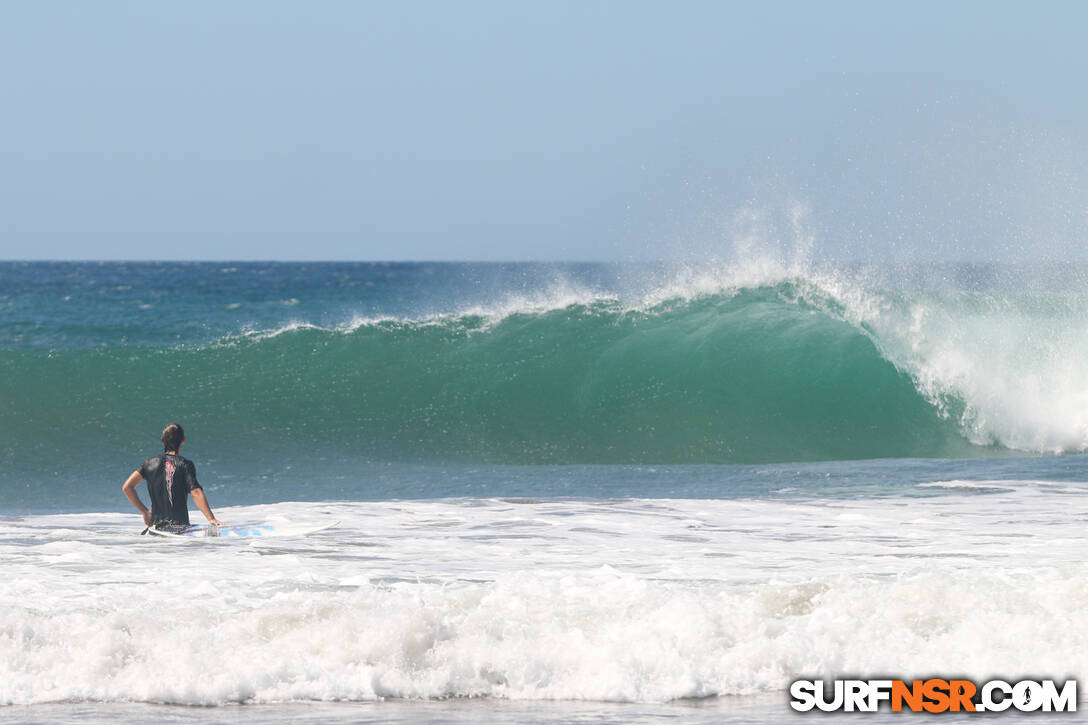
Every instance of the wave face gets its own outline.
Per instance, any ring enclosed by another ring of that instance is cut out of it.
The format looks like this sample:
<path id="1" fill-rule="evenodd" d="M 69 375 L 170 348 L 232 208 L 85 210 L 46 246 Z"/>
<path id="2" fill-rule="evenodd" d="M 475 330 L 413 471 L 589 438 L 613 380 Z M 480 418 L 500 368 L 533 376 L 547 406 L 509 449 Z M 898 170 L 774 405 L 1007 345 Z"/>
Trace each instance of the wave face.
<path id="1" fill-rule="evenodd" d="M 1088 445 L 1088 374 L 1082 371 L 1088 340 L 1081 332 L 1088 306 L 1074 294 L 883 286 L 813 271 L 776 270 L 759 274 L 678 278 L 632 300 L 596 291 L 569 291 L 456 313 L 374 318 L 324 326 L 297 322 L 173 346 L 106 341 L 94 347 L 0 349 L 1 391 L 9 406 L 0 419 L 0 451 L 10 464 L 31 466 L 69 453 L 77 459 L 133 454 L 132 445 L 173 418 L 199 432 L 202 455 L 226 457 L 243 448 L 341 456 L 347 451 L 370 460 L 411 461 L 453 460 L 521 464 L 628 463 L 750 463 L 890 457 L 946 457 L 1012 450 L 1043 452 L 1084 451 Z"/>
<path id="2" fill-rule="evenodd" d="M 461 458 L 507 463 L 751 462 L 961 454 L 968 445 L 905 373 L 897 369 L 861 330 L 801 302 L 784 301 L 789 284 L 671 302 L 640 312 L 606 301 L 510 315 L 495 321 L 477 314 L 428 321 L 391 321 L 361 324 L 349 330 L 298 328 L 189 349 L 115 347 L 59 353 L 5 352 L 10 367 L 33 371 L 6 393 L 35 425 L 60 420 L 107 421 L 146 401 L 164 401 L 175 418 L 220 431 L 229 438 L 260 438 L 307 447 L 343 448 L 395 459 Z M 5 437 L 27 435 L 10 429 Z"/>

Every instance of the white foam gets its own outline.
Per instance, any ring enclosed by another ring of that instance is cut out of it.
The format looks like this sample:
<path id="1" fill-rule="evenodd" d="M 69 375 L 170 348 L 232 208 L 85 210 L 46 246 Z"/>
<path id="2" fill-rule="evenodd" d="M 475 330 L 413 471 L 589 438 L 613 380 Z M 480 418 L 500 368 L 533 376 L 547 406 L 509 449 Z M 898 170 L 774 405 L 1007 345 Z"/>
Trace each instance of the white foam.
<path id="1" fill-rule="evenodd" d="M 930 482 L 918 484 L 919 488 L 932 488 L 955 489 L 971 491 L 987 492 L 994 491 L 1009 491 L 1009 483 L 1004 481 L 950 480 L 952 481 L 944 481 Z"/>
<path id="2" fill-rule="evenodd" d="M 0 555 L 6 578 L 0 593 L 0 704 L 77 700 L 138 701 L 195 704 L 456 696 L 652 701 L 783 689 L 793 677 L 844 673 L 995 676 L 1088 674 L 1088 567 L 1083 562 L 1088 493 L 1082 485 L 1004 482 L 1006 489 L 982 495 L 948 491 L 932 498 L 804 501 L 448 501 L 300 504 L 223 509 L 221 518 L 238 521 L 284 516 L 302 522 L 341 519 L 341 526 L 300 540 L 166 542 L 140 537 L 134 515 L 113 514 L 0 520 Z M 58 524 L 68 533 L 27 545 Z"/>
<path id="3" fill-rule="evenodd" d="M 887 343 L 890 354 L 915 376 L 920 389 L 933 401 L 944 407 L 951 398 L 966 404 L 958 420 L 967 437 L 979 444 L 999 443 L 1005 447 L 1038 452 L 1088 451 L 1088 373 L 1081 362 L 1088 356 L 1088 335 L 1083 322 L 1088 312 L 1088 302 L 1075 314 L 1064 315 L 1027 296 L 1018 304 L 1007 300 L 976 296 L 957 305 L 947 300 L 915 302 L 911 309 L 912 323 L 891 319 L 877 321 L 878 335 Z M 1082 304 L 1069 298 L 1068 303 Z"/>

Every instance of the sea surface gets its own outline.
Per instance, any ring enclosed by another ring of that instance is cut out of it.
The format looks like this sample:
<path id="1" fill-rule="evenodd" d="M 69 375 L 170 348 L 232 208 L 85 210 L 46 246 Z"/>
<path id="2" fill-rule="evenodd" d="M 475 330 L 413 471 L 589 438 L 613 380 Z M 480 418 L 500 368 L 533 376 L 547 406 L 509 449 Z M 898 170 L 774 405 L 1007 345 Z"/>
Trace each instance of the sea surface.
<path id="1" fill-rule="evenodd" d="M 0 722 L 570 722 L 615 723 L 797 721 L 785 693 L 791 680 L 867 676 L 1088 679 L 1088 267 L 1069 265 L 831 265 L 755 258 L 702 264 L 206 263 L 0 263 Z M 165 541 L 147 536 L 119 486 L 142 460 L 160 451 L 159 431 L 174 420 L 187 429 L 186 447 L 217 516 L 230 523 L 340 523 L 306 538 Z M 919 718 L 884 712 L 877 722 Z"/>

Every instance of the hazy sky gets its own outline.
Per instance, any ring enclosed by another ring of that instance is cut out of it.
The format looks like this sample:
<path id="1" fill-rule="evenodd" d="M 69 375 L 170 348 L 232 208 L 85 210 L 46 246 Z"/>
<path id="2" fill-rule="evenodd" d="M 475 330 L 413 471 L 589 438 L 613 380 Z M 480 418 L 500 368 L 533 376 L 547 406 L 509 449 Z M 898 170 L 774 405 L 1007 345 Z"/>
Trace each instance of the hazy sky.
<path id="1" fill-rule="evenodd" d="M 916 2 L 356 2 L 0 2 L 0 259 L 636 259 L 725 254 L 742 238 L 789 244 L 811 237 L 817 254 L 837 258 L 999 259 L 1024 256 L 1083 256 L 1088 242 L 1088 3 Z"/>

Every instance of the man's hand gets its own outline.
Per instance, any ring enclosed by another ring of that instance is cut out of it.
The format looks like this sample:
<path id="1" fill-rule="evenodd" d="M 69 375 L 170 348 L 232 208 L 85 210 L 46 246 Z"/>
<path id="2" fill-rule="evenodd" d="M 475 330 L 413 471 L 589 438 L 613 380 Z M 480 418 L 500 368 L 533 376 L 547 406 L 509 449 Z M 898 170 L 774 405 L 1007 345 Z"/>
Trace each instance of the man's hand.
<path id="1" fill-rule="evenodd" d="M 138 469 L 130 475 L 123 484 L 122 488 L 123 492 L 128 499 L 141 514 L 146 527 L 151 525 L 151 511 L 144 506 L 134 488 L 144 480 Z"/>
<path id="2" fill-rule="evenodd" d="M 192 497 L 198 508 L 204 515 L 210 524 L 218 526 L 225 524 L 217 519 L 216 519 L 207 502 L 206 497 L 202 488 L 194 488 L 191 493 Z"/>

